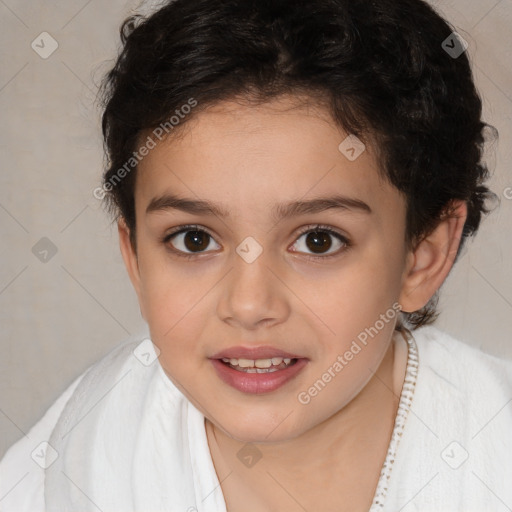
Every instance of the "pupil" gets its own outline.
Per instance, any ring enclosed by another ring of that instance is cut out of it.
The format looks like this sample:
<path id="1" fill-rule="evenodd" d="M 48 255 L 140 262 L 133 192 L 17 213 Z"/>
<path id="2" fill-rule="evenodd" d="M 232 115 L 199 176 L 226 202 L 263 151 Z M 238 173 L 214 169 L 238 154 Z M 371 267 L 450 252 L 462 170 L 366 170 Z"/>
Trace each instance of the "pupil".
<path id="1" fill-rule="evenodd" d="M 327 247 L 323 248 L 328 251 L 332 244 L 330 237 L 327 233 L 319 231 L 315 231 L 308 234 L 306 241 L 308 248 L 314 252 L 318 249 L 322 249 L 322 244 L 327 243 Z M 321 250 L 317 252 L 322 252 Z"/>
<path id="2" fill-rule="evenodd" d="M 200 250 L 204 250 L 208 246 L 207 237 L 210 237 L 207 233 L 199 231 L 189 231 L 185 234 L 184 241 L 185 245 L 187 249 L 192 251 L 196 249 Z"/>

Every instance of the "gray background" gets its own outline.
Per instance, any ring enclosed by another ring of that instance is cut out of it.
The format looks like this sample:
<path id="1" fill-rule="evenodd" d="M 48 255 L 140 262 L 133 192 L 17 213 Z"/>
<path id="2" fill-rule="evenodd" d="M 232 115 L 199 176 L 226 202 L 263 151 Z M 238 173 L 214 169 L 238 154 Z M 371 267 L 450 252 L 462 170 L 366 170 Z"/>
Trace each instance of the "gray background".
<path id="1" fill-rule="evenodd" d="M 146 329 L 117 247 L 117 233 L 92 191 L 99 185 L 103 162 L 99 109 L 95 105 L 97 85 L 106 69 L 111 65 L 119 47 L 118 28 L 122 20 L 139 6 L 139 2 L 87 0 L 50 1 L 0 0 L 0 106 L 2 118 L 0 129 L 0 354 L 0 458 L 11 444 L 21 438 L 76 376 L 126 337 L 143 339 Z M 512 358 L 512 264 L 512 179 L 510 175 L 512 94 L 512 0 L 455 0 L 433 2 L 468 42 L 477 85 L 484 99 L 484 119 L 499 129 L 501 142 L 489 150 L 489 162 L 494 173 L 490 186 L 501 198 L 501 205 L 486 220 L 443 286 L 440 303 L 441 316 L 436 326 L 472 345 L 497 355 Z M 58 49 L 45 60 L 30 45 L 45 30 L 58 42 Z M 40 239 L 47 237 L 58 251 L 53 256 L 48 244 Z"/>

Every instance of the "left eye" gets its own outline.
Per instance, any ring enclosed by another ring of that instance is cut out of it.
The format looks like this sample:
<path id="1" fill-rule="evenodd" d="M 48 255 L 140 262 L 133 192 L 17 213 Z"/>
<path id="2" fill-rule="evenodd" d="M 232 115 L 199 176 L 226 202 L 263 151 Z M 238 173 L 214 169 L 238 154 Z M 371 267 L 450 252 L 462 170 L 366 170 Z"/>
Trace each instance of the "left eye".
<path id="1" fill-rule="evenodd" d="M 313 254 L 327 254 L 329 257 L 332 253 L 327 253 L 334 245 L 334 253 L 335 253 L 344 246 L 348 246 L 348 240 L 338 233 L 326 228 L 315 228 L 301 234 L 297 240 L 293 247 L 298 246 L 297 251 L 302 252 L 309 250 L 313 252 Z M 331 241 L 335 239 L 335 244 Z"/>

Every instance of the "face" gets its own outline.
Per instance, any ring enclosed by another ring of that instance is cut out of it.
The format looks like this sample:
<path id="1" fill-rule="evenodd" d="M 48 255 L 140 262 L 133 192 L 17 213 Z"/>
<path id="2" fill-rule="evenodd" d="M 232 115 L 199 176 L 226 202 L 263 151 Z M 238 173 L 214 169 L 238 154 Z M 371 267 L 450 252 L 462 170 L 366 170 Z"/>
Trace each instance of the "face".
<path id="1" fill-rule="evenodd" d="M 281 98 L 258 108 L 227 101 L 192 118 L 182 138 L 160 142 L 139 164 L 135 194 L 136 216 L 136 253 L 125 243 L 124 256 L 154 343 L 160 350 L 160 363 L 171 380 L 213 424 L 237 440 L 252 442 L 276 441 L 296 438 L 337 413 L 364 387 L 385 355 L 394 329 L 407 260 L 404 243 L 406 202 L 396 189 L 378 178 L 378 163 L 369 147 L 353 162 L 338 148 L 348 135 L 335 126 L 324 110 L 296 106 L 292 98 Z"/>

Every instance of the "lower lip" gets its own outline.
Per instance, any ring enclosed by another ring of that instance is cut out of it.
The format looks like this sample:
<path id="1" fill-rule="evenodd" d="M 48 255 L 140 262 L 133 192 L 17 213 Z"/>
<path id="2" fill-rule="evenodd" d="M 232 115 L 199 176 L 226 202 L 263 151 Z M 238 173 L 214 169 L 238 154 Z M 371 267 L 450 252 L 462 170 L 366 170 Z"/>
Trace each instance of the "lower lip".
<path id="1" fill-rule="evenodd" d="M 292 365 L 284 369 L 266 373 L 249 373 L 235 370 L 218 359 L 211 359 L 213 365 L 219 377 L 227 384 L 240 391 L 245 393 L 256 394 L 266 393 L 276 390 L 288 382 L 293 378 L 304 368 L 308 361 L 306 358 L 300 358 Z"/>

